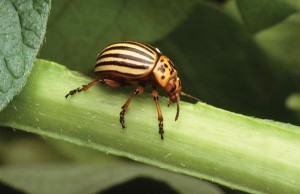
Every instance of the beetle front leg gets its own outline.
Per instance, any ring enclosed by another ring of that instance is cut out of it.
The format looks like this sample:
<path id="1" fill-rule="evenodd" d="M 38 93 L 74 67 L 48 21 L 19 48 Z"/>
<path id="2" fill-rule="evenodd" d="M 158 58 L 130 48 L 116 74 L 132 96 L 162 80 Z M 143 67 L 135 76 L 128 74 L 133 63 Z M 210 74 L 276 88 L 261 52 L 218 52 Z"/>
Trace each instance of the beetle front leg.
<path id="1" fill-rule="evenodd" d="M 120 113 L 120 120 L 119 120 L 121 124 L 123 129 L 125 128 L 125 113 L 128 108 L 131 101 L 135 95 L 140 94 L 144 91 L 144 87 L 140 86 L 139 85 L 133 93 L 132 92 L 128 99 L 122 107 L 122 111 Z"/>
<path id="2" fill-rule="evenodd" d="M 158 91 L 154 88 L 153 87 L 152 94 L 153 98 L 155 102 L 158 114 L 159 128 L 159 134 L 161 135 L 161 139 L 165 139 L 163 137 L 164 132 L 163 127 L 163 118 L 162 114 L 158 101 Z"/>

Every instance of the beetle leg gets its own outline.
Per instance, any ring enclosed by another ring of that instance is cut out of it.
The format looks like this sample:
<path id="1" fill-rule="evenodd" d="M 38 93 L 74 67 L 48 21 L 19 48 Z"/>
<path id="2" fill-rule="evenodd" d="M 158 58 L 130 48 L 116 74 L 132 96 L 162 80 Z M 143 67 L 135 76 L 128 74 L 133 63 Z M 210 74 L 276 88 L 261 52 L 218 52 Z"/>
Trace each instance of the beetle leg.
<path id="1" fill-rule="evenodd" d="M 140 94 L 144 91 L 144 87 L 140 86 L 139 85 L 133 93 L 132 92 L 128 99 L 122 107 L 122 111 L 120 113 L 120 120 L 119 120 L 121 124 L 123 129 L 125 128 L 125 118 L 124 120 L 125 113 L 128 108 L 131 101 L 135 95 Z"/>
<path id="2" fill-rule="evenodd" d="M 65 97 L 67 98 L 68 96 L 73 95 L 77 93 L 88 89 L 93 86 L 99 82 L 112 88 L 118 87 L 122 86 L 118 82 L 113 80 L 100 78 L 98 78 L 94 80 L 93 81 L 86 85 L 82 85 L 82 87 L 79 87 L 75 89 L 70 91 Z"/>
<path id="3" fill-rule="evenodd" d="M 73 90 L 69 91 L 69 93 L 64 97 L 67 98 L 68 98 L 69 95 L 73 95 L 77 93 L 88 89 L 96 84 L 102 80 L 103 79 L 96 79 L 86 85 L 82 85 L 82 87 L 79 87 Z"/>
<path id="4" fill-rule="evenodd" d="M 155 102 L 158 114 L 159 128 L 159 134 L 161 135 L 161 139 L 165 139 L 163 137 L 164 132 L 163 127 L 163 118 L 162 114 L 158 101 L 158 91 L 154 88 L 153 87 L 152 94 L 153 98 Z"/>

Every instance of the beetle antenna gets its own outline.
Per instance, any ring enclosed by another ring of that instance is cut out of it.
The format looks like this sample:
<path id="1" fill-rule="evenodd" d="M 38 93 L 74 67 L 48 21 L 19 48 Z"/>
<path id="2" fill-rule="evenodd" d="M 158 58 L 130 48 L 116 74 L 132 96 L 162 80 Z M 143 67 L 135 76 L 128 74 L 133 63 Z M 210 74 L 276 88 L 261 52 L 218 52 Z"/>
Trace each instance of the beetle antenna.
<path id="1" fill-rule="evenodd" d="M 175 120 L 176 122 L 179 116 L 180 107 L 179 106 L 179 100 L 176 101 L 177 105 L 177 110 L 175 118 Z"/>
<path id="2" fill-rule="evenodd" d="M 180 94 L 181 95 L 187 97 L 196 101 L 202 102 L 201 101 L 201 100 L 195 97 L 181 91 Z"/>

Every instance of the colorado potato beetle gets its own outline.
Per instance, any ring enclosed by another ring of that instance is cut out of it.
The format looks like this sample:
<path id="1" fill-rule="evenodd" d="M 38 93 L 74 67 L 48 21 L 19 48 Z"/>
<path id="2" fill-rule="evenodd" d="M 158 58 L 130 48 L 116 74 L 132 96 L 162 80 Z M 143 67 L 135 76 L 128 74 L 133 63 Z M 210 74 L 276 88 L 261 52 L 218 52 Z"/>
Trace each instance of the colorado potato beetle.
<path id="1" fill-rule="evenodd" d="M 96 75 L 96 79 L 88 84 L 70 91 L 65 97 L 86 90 L 93 86 L 99 82 L 113 88 L 127 86 L 136 86 L 135 90 L 129 97 L 122 107 L 119 120 L 123 128 L 125 128 L 125 118 L 124 120 L 125 113 L 128 108 L 130 103 L 134 96 L 143 92 L 146 85 L 151 84 L 152 86 L 152 95 L 158 112 L 159 132 L 163 140 L 164 129 L 163 128 L 163 116 L 158 101 L 158 95 L 157 86 L 164 87 L 168 94 L 169 100 L 168 106 L 172 103 L 177 103 L 177 110 L 175 118 L 175 122 L 179 116 L 179 107 L 180 95 L 188 97 L 197 101 L 199 101 L 199 99 L 181 91 L 182 88 L 181 83 L 174 65 L 169 58 L 164 55 L 157 49 L 145 43 L 133 41 L 122 41 L 107 46 L 97 57 L 96 64 L 94 70 Z"/>

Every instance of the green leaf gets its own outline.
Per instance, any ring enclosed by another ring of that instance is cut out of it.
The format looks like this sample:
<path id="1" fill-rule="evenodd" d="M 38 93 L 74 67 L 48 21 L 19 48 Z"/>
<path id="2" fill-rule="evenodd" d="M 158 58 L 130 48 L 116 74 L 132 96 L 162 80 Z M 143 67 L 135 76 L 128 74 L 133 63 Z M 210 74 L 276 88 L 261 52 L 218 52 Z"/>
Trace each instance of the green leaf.
<path id="1" fill-rule="evenodd" d="M 17 165 L 5 166 L 0 168 L 0 180 L 5 183 L 28 193 L 46 194 L 50 194 L 54 193 L 58 194 L 73 193 L 97 193 L 116 185 L 137 177 L 146 177 L 154 179 L 158 181 L 165 182 L 172 188 L 180 193 L 185 193 L 194 194 L 198 193 L 217 194 L 223 194 L 220 190 L 209 184 L 193 178 L 178 174 L 176 174 L 151 167 L 143 166 L 123 161 L 115 164 L 87 163 L 85 164 L 46 164 L 24 165 Z M 139 191 L 139 186 L 138 184 L 134 190 Z M 147 189 L 156 191 L 152 187 Z"/>
<path id="2" fill-rule="evenodd" d="M 38 141 L 37 138 L 28 137 L 26 138 L 17 138 L 15 137 L 21 133 L 11 133 L 11 137 L 15 139 L 7 141 L 8 138 L 5 139 L 2 137 L 0 143 L 0 156 L 1 166 L 5 165 L 24 164 L 47 163 L 56 162 L 60 162 L 67 157 L 57 152 L 53 149 L 49 149 L 49 145 L 45 144 L 45 142 Z M 5 130 L 1 129 L 0 132 L 1 136 Z"/>
<path id="3" fill-rule="evenodd" d="M 161 0 L 142 1 L 138 0 L 120 0 L 116 1 L 106 0 L 94 0 L 87 3 L 85 1 L 75 0 L 71 3 L 67 0 L 56 1 L 54 0 L 47 30 L 47 41 L 41 51 L 41 58 L 51 59 L 52 60 L 68 66 L 72 69 L 87 73 L 90 71 L 85 67 L 94 65 L 96 55 L 107 45 L 120 40 L 138 40 L 148 42 L 152 42 L 165 36 L 174 29 L 174 28 L 188 17 L 187 13 L 191 10 L 193 4 L 195 4 L 193 0 L 178 1 L 168 0 L 161 1 Z"/>
<path id="4" fill-rule="evenodd" d="M 0 182 L 10 186 L 18 190 L 26 191 L 28 193 L 75 193 L 79 191 L 85 191 L 83 193 L 98 193 L 103 190 L 114 189 L 121 184 L 125 186 L 133 180 L 149 180 L 153 179 L 157 185 L 165 185 L 166 189 L 180 191 L 180 193 L 199 193 L 200 190 L 204 193 L 221 194 L 216 185 L 189 177 L 144 165 L 126 160 L 106 154 L 102 154 L 95 150 L 56 140 L 40 138 L 17 131 L 13 133 L 8 134 L 9 138 L 1 139 L 0 144 L 0 158 L 1 162 L 0 173 Z M 135 185 L 135 190 L 143 189 L 160 191 L 162 187 L 156 188 L 142 187 L 148 185 Z M 8 131 L 8 130 L 0 130 L 0 137 Z"/>
<path id="5" fill-rule="evenodd" d="M 0 111 L 10 102 L 17 93 L 19 93 L 26 82 L 27 77 L 32 69 L 33 62 L 42 43 L 44 37 L 50 6 L 50 0 L 34 0 L 30 1 L 14 0 L 2 0 L 0 3 L 0 67 Z"/>
<path id="6" fill-rule="evenodd" d="M 290 92 L 299 91 L 300 69 L 300 59 L 299 55 L 300 51 L 300 38 L 299 34 L 300 28 L 300 12 L 290 17 L 279 25 L 272 28 L 264 31 L 258 34 L 255 38 L 256 42 L 261 46 L 268 55 L 272 57 L 274 61 L 281 61 L 280 65 L 292 75 L 296 77 L 294 80 L 298 85 L 298 89 Z"/>
<path id="7" fill-rule="evenodd" d="M 268 120 L 263 120 L 232 113 L 201 103 L 194 105 L 189 103 L 181 102 L 181 113 L 178 121 L 174 122 L 175 112 L 175 106 L 167 107 L 167 99 L 161 98 L 160 103 L 164 117 L 165 141 L 159 138 L 155 106 L 150 94 L 138 96 L 134 99 L 126 115 L 126 129 L 122 130 L 118 120 L 120 108 L 128 97 L 131 90 L 124 93 L 120 90 L 115 90 L 101 86 L 96 86 L 87 91 L 65 99 L 64 95 L 70 90 L 88 82 L 92 80 L 69 71 L 65 68 L 54 63 L 38 60 L 24 90 L 14 100 L 0 115 L 0 122 L 2 126 L 13 127 L 45 136 L 63 140 L 111 154 L 125 157 L 162 168 L 219 183 L 230 187 L 248 192 L 289 193 L 300 193 L 300 169 L 300 127 Z"/>
<path id="8" fill-rule="evenodd" d="M 262 0 L 264 1 L 258 0 L 237 0 L 237 4 L 245 26 L 251 33 L 255 33 L 257 32 L 265 29 L 279 23 L 290 15 L 296 12 L 296 9 L 287 4 L 282 0 Z"/>

